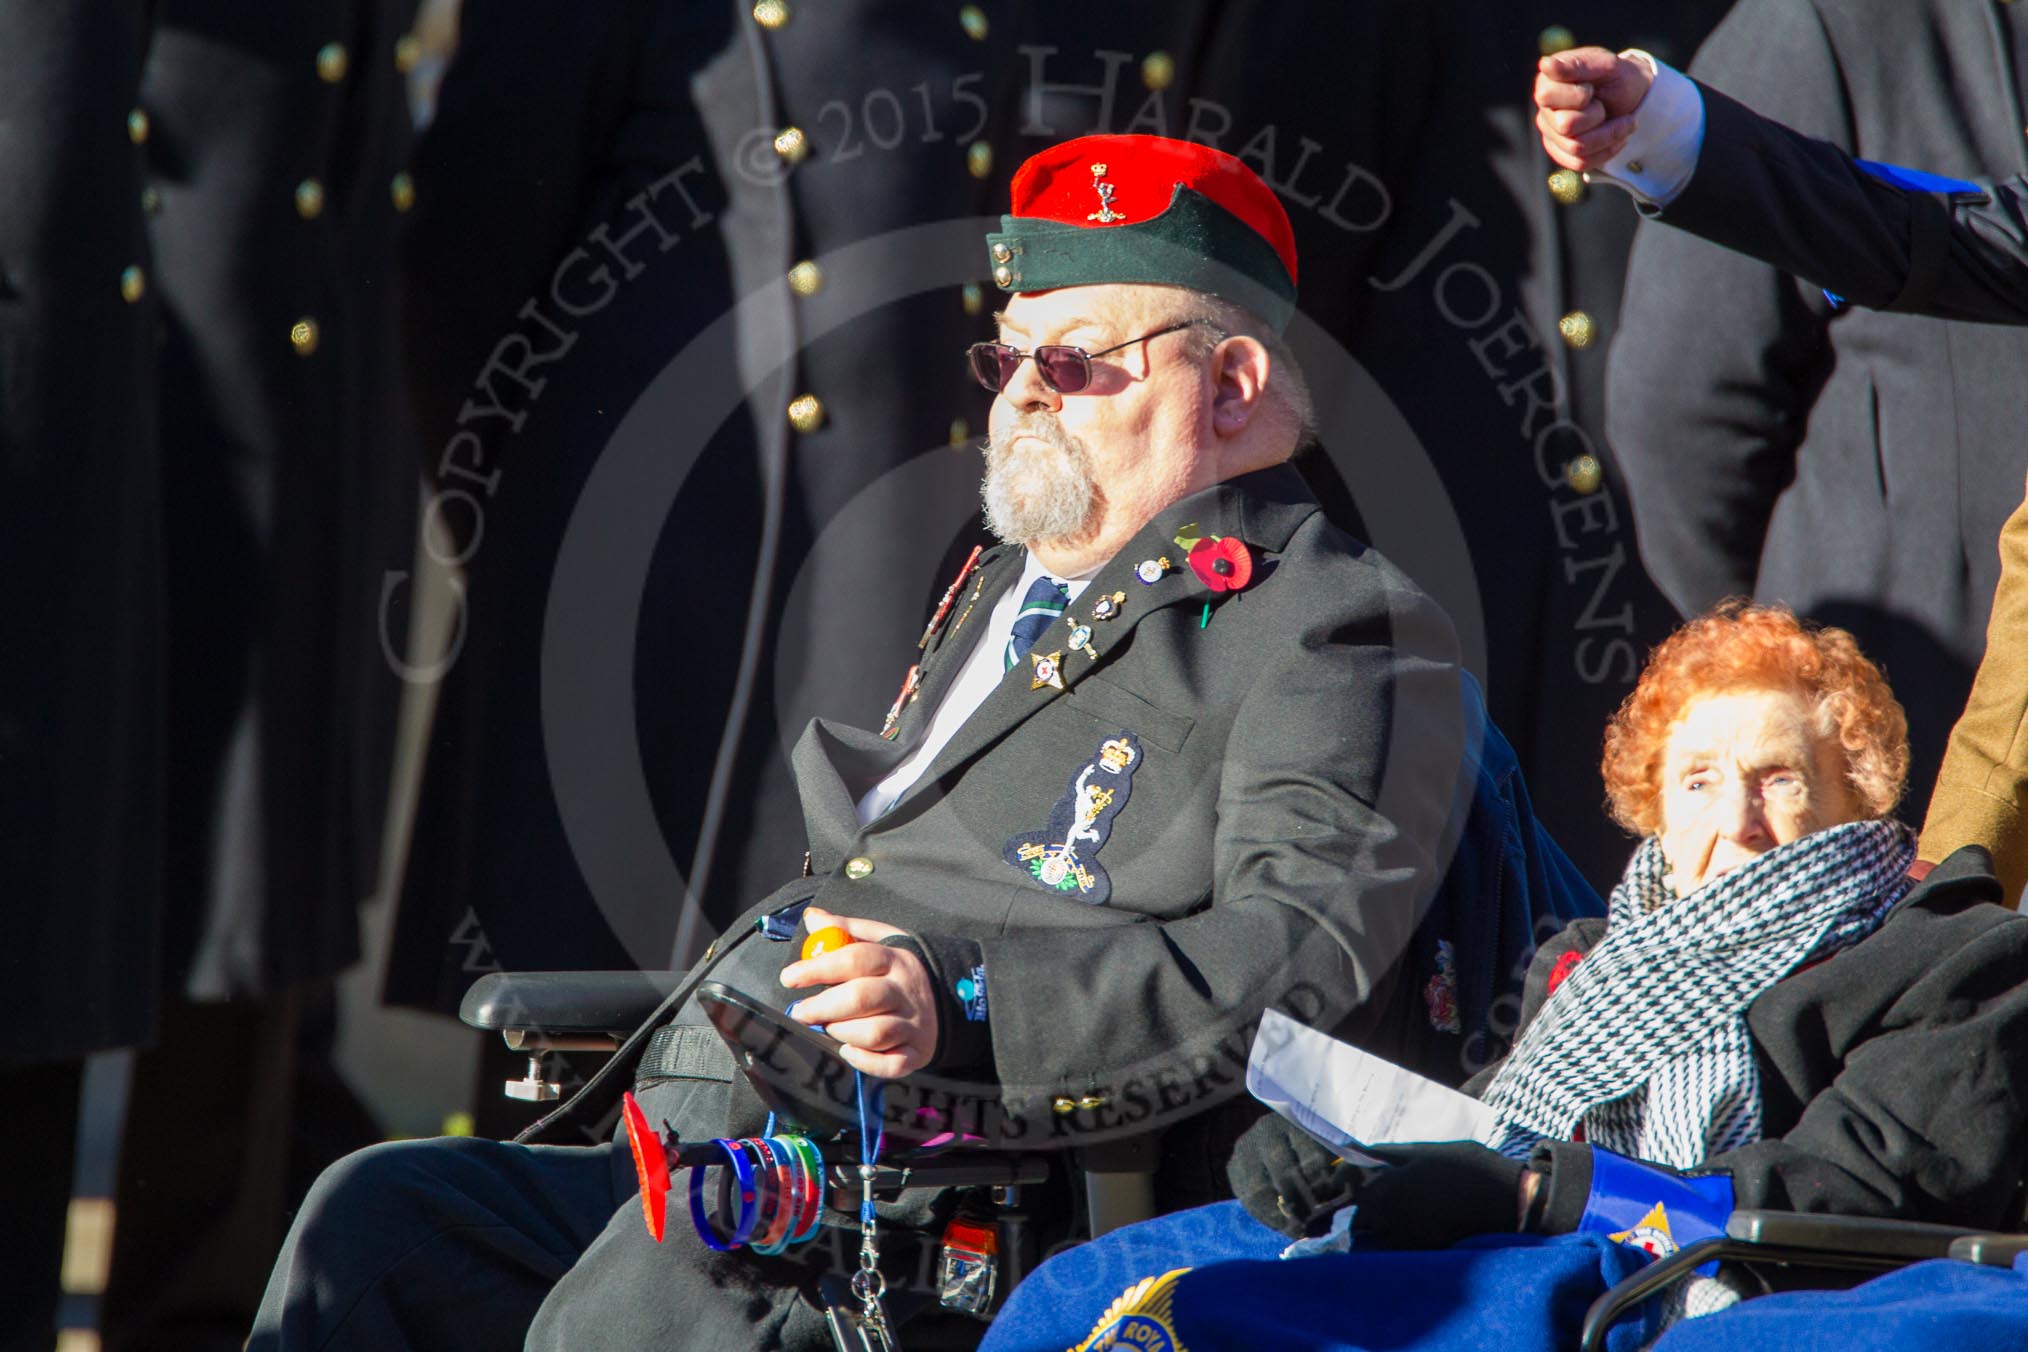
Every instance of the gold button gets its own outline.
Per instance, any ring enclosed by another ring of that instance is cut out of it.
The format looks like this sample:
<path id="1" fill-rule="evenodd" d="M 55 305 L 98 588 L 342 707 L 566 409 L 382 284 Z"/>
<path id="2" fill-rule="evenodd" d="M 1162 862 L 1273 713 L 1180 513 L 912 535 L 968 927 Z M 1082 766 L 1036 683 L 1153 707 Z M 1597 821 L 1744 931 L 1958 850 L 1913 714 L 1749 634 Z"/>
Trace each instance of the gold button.
<path id="1" fill-rule="evenodd" d="M 295 206 L 300 216 L 307 220 L 314 219 L 320 215 L 324 207 L 325 197 L 324 188 L 315 177 L 303 179 L 296 187 L 293 194 Z"/>
<path id="2" fill-rule="evenodd" d="M 961 303 L 964 313 L 970 316 L 982 314 L 984 304 L 983 290 L 978 283 L 965 283 L 961 288 Z"/>
<path id="3" fill-rule="evenodd" d="M 1578 309 L 1567 314 L 1558 320 L 1558 329 L 1567 344 L 1576 349 L 1588 348 L 1597 338 L 1597 324 L 1587 312 Z"/>
<path id="4" fill-rule="evenodd" d="M 119 280 L 120 295 L 128 303 L 137 303 L 146 292 L 146 280 L 144 271 L 139 265 L 130 265 L 122 270 Z"/>
<path id="5" fill-rule="evenodd" d="M 818 398 L 809 394 L 803 394 L 792 400 L 787 409 L 788 420 L 796 431 L 806 433 L 814 432 L 823 425 L 825 418 L 824 406 Z M 862 857 L 847 863 L 847 876 L 862 877 L 871 872 L 871 863 Z M 864 865 L 864 871 L 855 875 L 852 871 L 855 865 Z"/>
<path id="6" fill-rule="evenodd" d="M 991 173 L 994 156 L 991 144 L 983 140 L 975 140 L 966 149 L 966 161 L 968 172 L 975 178 L 984 179 Z"/>
<path id="7" fill-rule="evenodd" d="M 405 171 L 398 171 L 390 180 L 389 188 L 391 200 L 396 211 L 405 213 L 413 207 L 415 200 L 415 188 L 411 175 Z"/>
<path id="8" fill-rule="evenodd" d="M 1583 454 L 1569 461 L 1565 469 L 1566 479 L 1571 488 L 1581 494 L 1592 494 L 1601 486 L 1603 475 L 1602 466 L 1596 457 L 1590 454 Z"/>
<path id="9" fill-rule="evenodd" d="M 803 260 L 792 266 L 787 275 L 789 286 L 798 295 L 807 297 L 816 295 L 823 287 L 825 279 L 819 266 L 812 260 Z"/>
<path id="10" fill-rule="evenodd" d="M 297 320 L 290 328 L 290 342 L 297 355 L 305 357 L 313 354 L 317 349 L 320 336 L 320 327 L 315 319 L 307 316 Z"/>
<path id="11" fill-rule="evenodd" d="M 979 6 L 974 4 L 964 4 L 958 11 L 959 22 L 964 32 L 974 41 L 984 41 L 989 32 L 989 24 L 987 16 Z"/>
<path id="12" fill-rule="evenodd" d="M 994 263 L 1006 263 L 1010 261 L 1012 256 L 1010 247 L 1006 244 L 1001 242 L 996 242 L 991 247 L 990 253 Z"/>
<path id="13" fill-rule="evenodd" d="M 149 215 L 158 214 L 161 208 L 161 198 L 158 190 L 152 184 L 144 187 L 140 195 L 140 202 L 142 210 Z"/>
<path id="14" fill-rule="evenodd" d="M 1156 50 L 1145 57 L 1141 64 L 1141 76 L 1144 86 L 1151 91 L 1158 91 L 1168 88 L 1173 82 L 1175 75 L 1175 61 L 1169 53 Z"/>
<path id="15" fill-rule="evenodd" d="M 1066 1097 L 1054 1097 L 1051 1103 L 1052 1111 L 1059 1115 L 1067 1115 L 1075 1111 L 1078 1105 L 1076 1100 Z"/>
<path id="16" fill-rule="evenodd" d="M 970 443 L 971 432 L 968 420 L 959 416 L 951 421 L 948 433 L 948 445 L 954 449 L 962 449 Z"/>
<path id="17" fill-rule="evenodd" d="M 1546 182 L 1554 200 L 1563 205 L 1574 205 L 1584 198 L 1586 187 L 1583 177 L 1575 171 L 1564 169 L 1551 174 Z"/>
<path id="18" fill-rule="evenodd" d="M 412 33 L 407 33 L 398 38 L 393 47 L 393 63 L 396 70 L 401 73 L 409 73 L 418 63 L 422 54 L 421 41 Z"/>
<path id="19" fill-rule="evenodd" d="M 756 23 L 770 31 L 780 30 L 789 20 L 791 15 L 790 6 L 782 0 L 760 0 L 752 7 L 752 15 Z"/>
<path id="20" fill-rule="evenodd" d="M 1577 45 L 1576 38 L 1570 29 L 1561 25 L 1553 25 L 1541 30 L 1538 36 L 1538 46 L 1540 53 L 1544 56 L 1554 55 L 1570 49 Z"/>
<path id="21" fill-rule="evenodd" d="M 1643 172 L 1643 166 L 1641 161 L 1637 160 L 1631 160 L 1626 166 L 1627 172 L 1637 174 Z"/>
<path id="22" fill-rule="evenodd" d="M 844 872 L 847 878 L 856 881 L 862 880 L 872 875 L 875 870 L 873 862 L 865 856 L 855 856 L 845 861 Z"/>
<path id="23" fill-rule="evenodd" d="M 1092 1094 L 1078 1098 L 1076 1105 L 1079 1109 L 1088 1110 L 1094 1110 L 1104 1105 L 1107 1100 L 1102 1095 Z"/>
<path id="24" fill-rule="evenodd" d="M 314 59 L 319 78 L 328 83 L 336 83 L 344 79 L 349 67 L 349 53 L 342 42 L 330 42 L 319 48 Z"/>
<path id="25" fill-rule="evenodd" d="M 130 111 L 126 119 L 126 126 L 130 141 L 136 145 L 145 144 L 148 139 L 150 128 L 149 116 L 145 110 L 137 107 Z"/>
<path id="26" fill-rule="evenodd" d="M 773 149 L 783 161 L 791 165 L 800 164 L 809 154 L 809 143 L 806 135 L 799 127 L 789 126 L 778 133 L 773 142 Z"/>
<path id="27" fill-rule="evenodd" d="M 1005 265 L 995 267 L 993 275 L 996 285 L 1002 288 L 1010 288 L 1012 284 L 1012 274 L 1010 268 Z"/>

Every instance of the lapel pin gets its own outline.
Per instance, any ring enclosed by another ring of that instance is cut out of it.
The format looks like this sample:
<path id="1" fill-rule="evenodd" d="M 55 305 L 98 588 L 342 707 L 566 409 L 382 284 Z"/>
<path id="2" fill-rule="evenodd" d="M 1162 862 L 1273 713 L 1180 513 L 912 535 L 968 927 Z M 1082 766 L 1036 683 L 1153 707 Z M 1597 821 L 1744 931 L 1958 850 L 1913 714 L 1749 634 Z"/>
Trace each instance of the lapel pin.
<path id="1" fill-rule="evenodd" d="M 1031 689 L 1053 688 L 1059 690 L 1066 689 L 1062 676 L 1061 665 L 1062 652 L 1058 651 L 1047 654 L 1030 654 L 1034 665 Z"/>
<path id="2" fill-rule="evenodd" d="M 880 736 L 890 740 L 895 734 L 899 717 L 905 705 L 911 701 L 919 686 L 921 669 L 918 665 L 911 665 L 906 674 L 901 689 L 883 722 Z"/>
<path id="3" fill-rule="evenodd" d="M 1117 591 L 1101 596 L 1094 601 L 1092 609 L 1092 620 L 1097 621 L 1109 621 L 1120 614 L 1125 598 L 1124 591 Z"/>
<path id="4" fill-rule="evenodd" d="M 1072 628 L 1067 637 L 1068 647 L 1072 650 L 1082 650 L 1090 660 L 1097 660 L 1099 653 L 1091 646 L 1092 630 L 1088 625 L 1079 624 Z"/>
<path id="5" fill-rule="evenodd" d="M 1174 566 L 1166 555 L 1156 558 L 1142 561 L 1135 567 L 1135 573 L 1139 581 L 1145 585 L 1151 585 L 1161 580 Z"/>

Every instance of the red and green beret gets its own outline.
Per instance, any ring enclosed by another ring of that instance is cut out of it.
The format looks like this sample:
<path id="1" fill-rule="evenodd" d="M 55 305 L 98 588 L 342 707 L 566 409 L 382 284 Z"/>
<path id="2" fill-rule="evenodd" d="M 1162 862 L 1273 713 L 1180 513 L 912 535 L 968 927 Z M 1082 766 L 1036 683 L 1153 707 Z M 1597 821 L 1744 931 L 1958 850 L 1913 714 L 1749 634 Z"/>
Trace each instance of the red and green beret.
<path id="1" fill-rule="evenodd" d="M 1019 293 L 1093 284 L 1138 283 L 1174 285 L 1209 293 L 1253 311 L 1281 332 L 1295 309 L 1297 264 L 1293 230 L 1275 192 L 1238 158 L 1205 145 L 1150 135 L 1101 135 L 1073 139 L 1038 153 L 1023 164 L 1012 180 L 1012 213 L 1002 217 L 1002 231 L 986 236 L 993 280 L 1004 291 Z"/>

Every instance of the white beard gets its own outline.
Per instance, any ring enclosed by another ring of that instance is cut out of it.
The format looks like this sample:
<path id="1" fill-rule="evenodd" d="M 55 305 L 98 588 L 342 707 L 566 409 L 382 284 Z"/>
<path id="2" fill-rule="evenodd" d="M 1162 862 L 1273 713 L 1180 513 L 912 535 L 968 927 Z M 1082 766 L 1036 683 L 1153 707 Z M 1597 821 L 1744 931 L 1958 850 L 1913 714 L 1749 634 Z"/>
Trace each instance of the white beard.
<path id="1" fill-rule="evenodd" d="M 1021 415 L 988 443 L 981 495 L 986 526 L 1004 543 L 1075 538 L 1088 527 L 1098 501 L 1088 453 L 1082 442 L 1066 433 L 1053 413 L 1038 411 Z"/>

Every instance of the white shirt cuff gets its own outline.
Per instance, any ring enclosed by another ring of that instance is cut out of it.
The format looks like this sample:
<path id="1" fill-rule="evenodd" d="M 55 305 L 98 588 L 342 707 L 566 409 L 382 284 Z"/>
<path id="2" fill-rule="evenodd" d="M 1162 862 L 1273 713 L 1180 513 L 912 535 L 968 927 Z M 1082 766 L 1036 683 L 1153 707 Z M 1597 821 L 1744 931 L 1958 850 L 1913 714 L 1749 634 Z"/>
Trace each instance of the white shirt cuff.
<path id="1" fill-rule="evenodd" d="M 1691 79 L 1641 49 L 1631 49 L 1619 55 L 1648 69 L 1653 83 L 1635 112 L 1636 129 L 1620 152 L 1590 177 L 1619 186 L 1646 202 L 1665 206 L 1683 190 L 1695 171 L 1705 133 L 1705 110 L 1700 90 Z"/>

